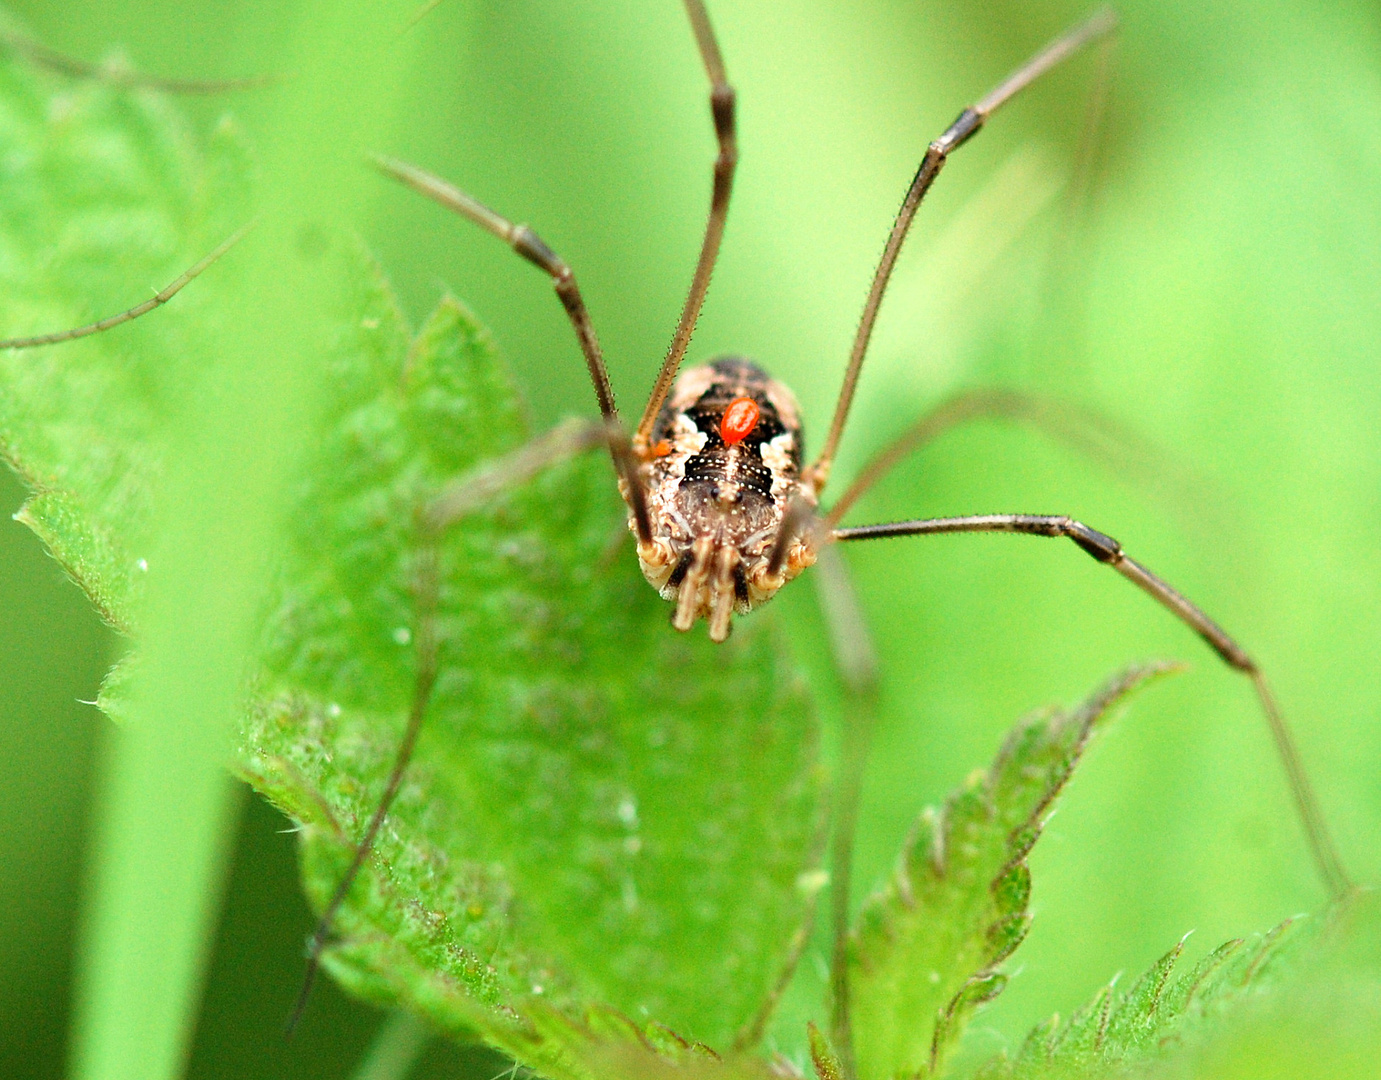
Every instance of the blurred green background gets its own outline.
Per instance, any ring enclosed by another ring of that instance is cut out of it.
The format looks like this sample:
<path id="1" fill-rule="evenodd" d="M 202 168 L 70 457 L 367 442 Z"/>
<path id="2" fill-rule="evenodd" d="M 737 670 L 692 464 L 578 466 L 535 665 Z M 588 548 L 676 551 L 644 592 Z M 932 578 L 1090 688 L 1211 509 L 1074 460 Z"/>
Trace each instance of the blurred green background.
<path id="1" fill-rule="evenodd" d="M 1003 510 L 1072 514 L 1109 533 L 1214 614 L 1263 664 L 1293 725 L 1352 874 L 1375 881 L 1381 808 L 1377 606 L 1381 567 L 1381 17 L 1370 3 L 1125 2 L 1088 199 L 1072 198 L 1070 185 L 1099 59 L 1083 56 L 1015 102 L 952 161 L 923 210 L 888 299 L 836 475 L 840 481 L 924 408 L 958 387 L 1000 384 L 1033 390 L 1106 412 L 1160 451 L 1156 467 L 1121 476 L 1029 431 L 985 423 L 951 435 L 910 462 L 853 511 L 851 521 Z M 1139 971 L 1190 929 L 1200 950 L 1322 903 L 1281 772 L 1248 685 L 1137 592 L 1069 546 L 1013 537 L 958 537 L 854 547 L 848 553 L 883 659 L 884 707 L 859 835 L 859 890 L 885 874 L 914 815 L 988 760 L 1016 716 L 1045 702 L 1074 700 L 1127 660 L 1183 656 L 1193 670 L 1146 693 L 1091 756 L 1033 860 L 1036 921 L 1010 987 L 968 1036 L 977 1053 L 1009 1045 L 1042 1016 L 1074 1007 L 1117 970 Z M 626 410 L 635 412 L 669 338 L 700 239 L 713 149 L 704 76 L 675 0 L 445 0 L 416 26 L 421 56 L 386 151 L 445 175 L 513 217 L 533 223 L 577 270 Z M 921 151 L 962 106 L 1086 9 L 1080 3 L 937 0 L 738 0 L 710 6 L 740 102 L 743 157 L 727 241 L 691 358 L 732 350 L 754 357 L 796 388 L 818 446 L 876 256 Z M 85 839 L 105 721 L 88 705 L 116 643 L 29 533 L 6 519 L 0 542 L 0 1077 L 61 1077 Z M 291 840 L 276 813 L 247 797 L 188 1075 L 200 1078 L 349 1076 L 381 1018 L 324 985 L 294 1043 L 280 1040 L 311 920 L 296 888 Z M 449 286 L 493 329 L 542 423 L 594 409 L 579 353 L 546 280 L 479 232 L 381 181 L 372 241 L 416 321 Z M 120 48 L 140 71 L 208 78 L 261 72 L 285 20 L 280 7 L 200 0 L 34 0 L 10 5 L 50 47 L 93 60 Z M 187 103 L 204 128 L 229 109 L 254 133 L 274 106 L 270 92 Z M 416 1076 L 495 1075 L 488 1056 L 436 1046 Z M 808 587 L 784 598 L 806 663 L 818 663 L 821 641 Z M 0 503 L 7 516 L 23 493 L 5 476 Z"/>

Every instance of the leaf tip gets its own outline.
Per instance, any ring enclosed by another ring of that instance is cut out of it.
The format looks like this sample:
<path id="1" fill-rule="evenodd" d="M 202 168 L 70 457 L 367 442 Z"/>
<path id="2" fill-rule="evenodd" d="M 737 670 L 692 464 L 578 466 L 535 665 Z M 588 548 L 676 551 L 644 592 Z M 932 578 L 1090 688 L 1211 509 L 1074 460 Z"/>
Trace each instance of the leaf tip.
<path id="1" fill-rule="evenodd" d="M 833 1050 L 827 1038 L 812 1021 L 808 1021 L 807 1026 L 810 1053 L 818 1080 L 844 1080 L 841 1062 Z"/>

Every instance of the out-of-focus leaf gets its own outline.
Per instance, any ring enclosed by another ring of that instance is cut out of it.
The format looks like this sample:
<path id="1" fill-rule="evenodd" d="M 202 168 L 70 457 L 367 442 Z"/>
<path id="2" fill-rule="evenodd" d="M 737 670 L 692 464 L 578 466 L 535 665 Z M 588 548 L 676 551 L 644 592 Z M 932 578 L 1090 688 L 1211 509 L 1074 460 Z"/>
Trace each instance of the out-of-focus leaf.
<path id="1" fill-rule="evenodd" d="M 248 220 L 247 183 L 235 132 L 226 124 L 206 142 L 161 95 L 78 81 L 42 72 L 6 51 L 0 57 L 0 338 L 64 331 L 132 307 L 182 273 Z M 172 690 L 169 710 L 150 709 L 147 684 L 138 728 L 119 733 L 103 758 L 103 779 L 91 822 L 68 1056 L 72 1077 L 170 1077 L 180 1066 L 193 1023 L 236 802 L 223 769 L 230 702 L 203 679 L 194 695 Z M 219 332 L 226 310 L 201 286 L 235 281 L 234 260 L 226 260 L 154 316 L 94 336 L 35 349 L 0 351 L 0 459 L 17 473 L 30 492 L 17 517 L 34 531 L 111 626 L 130 632 L 149 563 L 169 581 L 181 556 L 155 559 L 153 525 L 174 445 L 202 376 L 226 358 Z M 209 653 L 187 643 L 198 636 L 189 624 L 168 636 L 179 672 L 194 672 Z M 221 584 L 230 597 L 245 595 L 232 569 Z M 234 469 L 201 473 L 208 491 Z M 194 470 L 204 463 L 184 454 L 176 466 Z M 195 607 L 215 627 L 213 603 Z M 165 526 L 188 507 L 161 514 Z"/>
<path id="2" fill-rule="evenodd" d="M 984 1066 L 979 1075 L 982 1079 L 1103 1076 L 1117 1072 L 1119 1066 L 1144 1060 L 1179 1046 L 1188 1034 L 1203 1030 L 1205 1018 L 1220 1015 L 1229 1005 L 1270 985 L 1279 961 L 1291 951 L 1299 938 L 1296 920 L 1289 920 L 1251 943 L 1236 938 L 1216 948 L 1187 972 L 1171 979 L 1186 942 L 1181 940 L 1125 991 L 1118 991 L 1115 979 L 1062 1024 L 1057 1015 L 1034 1029 L 1014 1057 L 1001 1056 Z"/>
<path id="3" fill-rule="evenodd" d="M 573 1062 L 646 1053 L 700 1040 L 722 1051 L 763 1006 L 811 900 L 797 879 L 813 865 L 820 822 L 814 714 L 768 612 L 743 622 L 727 646 L 667 631 L 667 609 L 636 571 L 610 466 L 597 455 L 561 462 L 457 524 L 438 546 L 440 593 L 433 626 L 418 624 L 418 512 L 447 483 L 522 443 L 527 435 L 517 401 L 487 337 L 461 305 L 445 300 L 413 341 L 377 271 L 355 258 L 327 364 L 333 395 L 304 474 L 244 746 L 244 773 L 303 826 L 303 866 L 308 892 L 320 907 L 337 884 L 380 794 L 412 700 L 419 633 L 436 633 L 439 674 L 416 755 L 369 865 L 336 923 L 341 942 L 327 953 L 327 966 L 356 993 L 420 1009 L 448 1031 L 482 1035 L 541 1072 L 577 1075 Z"/>
<path id="4" fill-rule="evenodd" d="M 1181 1023 L 1172 1028 L 1163 1053 L 1151 1052 L 1122 1070 L 1125 1075 L 1154 1080 L 1357 1080 L 1375 1076 L 1381 1055 L 1381 914 L 1374 890 L 1358 891 L 1293 931 L 1277 959 L 1273 953 L 1243 986 L 1231 984 L 1196 1011 L 1192 1006 Z"/>
<path id="5" fill-rule="evenodd" d="M 1026 859 L 1060 790 L 1069 779 L 1096 727 L 1123 697 L 1150 678 L 1171 669 L 1166 664 L 1130 668 L 1073 712 L 1049 711 L 1022 722 L 1008 738 L 993 765 L 952 796 L 938 814 L 929 810 L 920 817 L 892 881 L 861 910 L 850 948 L 854 1046 L 860 1078 L 868 1080 L 935 1074 L 975 1008 L 1002 992 L 1006 978 L 994 969 L 1019 945 L 1027 930 L 1030 880 Z"/>
<path id="6" fill-rule="evenodd" d="M 807 1029 L 811 1058 L 818 1080 L 842 1080 L 844 1073 L 843 1066 L 828 1039 L 816 1026 L 813 1022 L 808 1022 Z"/>
<path id="7" fill-rule="evenodd" d="M 241 149 L 231 125 L 223 125 L 203 150 L 180 115 L 161 95 L 56 79 L 0 52 L 0 258 L 0 337 L 23 336 L 81 325 L 139 303 L 225 239 L 249 218 Z M 0 454 L 33 492 L 17 516 L 35 531 L 112 626 L 129 631 L 131 605 L 145 568 L 151 500 L 171 420 L 178 415 L 194 365 L 212 362 L 204 343 L 213 339 L 215 306 L 205 302 L 206 277 L 153 317 L 63 345 L 0 353 Z"/>

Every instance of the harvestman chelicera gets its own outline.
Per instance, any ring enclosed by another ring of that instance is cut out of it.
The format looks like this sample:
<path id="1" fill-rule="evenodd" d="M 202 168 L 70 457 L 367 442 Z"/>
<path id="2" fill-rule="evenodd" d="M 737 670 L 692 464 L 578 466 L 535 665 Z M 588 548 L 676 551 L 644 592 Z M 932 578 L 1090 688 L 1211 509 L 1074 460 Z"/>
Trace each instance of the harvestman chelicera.
<path id="1" fill-rule="evenodd" d="M 600 346 L 572 270 L 528 225 L 514 224 L 447 182 L 412 165 L 378 156 L 374 163 L 387 174 L 491 232 L 550 276 L 578 339 L 596 394 L 601 423 L 567 423 L 440 494 L 423 513 L 423 530 L 435 536 L 505 486 L 520 482 L 561 457 L 604 443 L 612 454 L 643 574 L 674 607 L 671 625 L 684 632 L 703 616 L 713 641 L 727 639 L 733 615 L 751 611 L 812 563 L 827 543 L 947 533 L 1006 532 L 1067 539 L 1132 582 L 1196 632 L 1228 666 L 1250 678 L 1286 770 L 1313 859 L 1331 896 L 1351 890 L 1283 717 L 1256 662 L 1196 605 L 1124 551 L 1115 539 L 1065 515 L 984 514 L 845 527 L 840 521 L 865 492 L 903 458 L 940 431 L 975 416 L 1022 413 L 1020 398 L 998 391 L 963 394 L 923 418 L 869 463 L 834 505 L 823 512 L 818 505 L 833 464 L 883 297 L 916 210 L 950 155 L 977 133 L 996 110 L 1042 75 L 1115 27 L 1115 15 L 1103 9 L 1044 48 L 958 118 L 929 146 L 901 204 L 866 299 L 832 421 L 819 457 L 804 469 L 798 406 L 789 390 L 747 359 L 725 358 L 678 373 L 702 307 L 723 236 L 737 161 L 735 97 L 702 0 L 683 0 L 711 86 L 711 111 L 718 144 L 710 209 L 698 262 L 671 344 L 632 438 L 622 428 Z M 309 966 L 294 1021 L 304 1005 L 333 918 L 358 873 L 397 791 L 417 736 L 435 675 L 434 642 L 419 634 L 418 682 L 411 715 L 383 796 L 309 944 Z"/>

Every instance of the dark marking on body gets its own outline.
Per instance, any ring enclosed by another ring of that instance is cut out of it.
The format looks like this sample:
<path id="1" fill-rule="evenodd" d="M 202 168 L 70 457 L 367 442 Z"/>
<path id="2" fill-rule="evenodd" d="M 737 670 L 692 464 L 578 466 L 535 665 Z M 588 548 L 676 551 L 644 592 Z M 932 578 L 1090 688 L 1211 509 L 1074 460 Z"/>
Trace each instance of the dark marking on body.
<path id="1" fill-rule="evenodd" d="M 740 488 L 740 498 L 749 493 L 771 501 L 774 476 L 763 460 L 760 446 L 789 430 L 768 392 L 771 379 L 759 366 L 743 358 L 725 357 L 711 363 L 717 378 L 684 413 L 706 437 L 704 447 L 686 462 L 683 485 L 703 484 L 710 489 L 708 494 L 717 498 L 722 485 L 733 484 Z M 729 404 L 741 397 L 751 398 L 760 409 L 757 424 L 746 439 L 731 446 L 725 444 L 721 432 L 722 419 Z M 654 431 L 654 438 L 662 438 L 671 427 L 676 412 L 665 408 Z M 798 426 L 792 430 L 795 437 L 792 458 L 793 464 L 799 472 L 802 441 Z"/>

